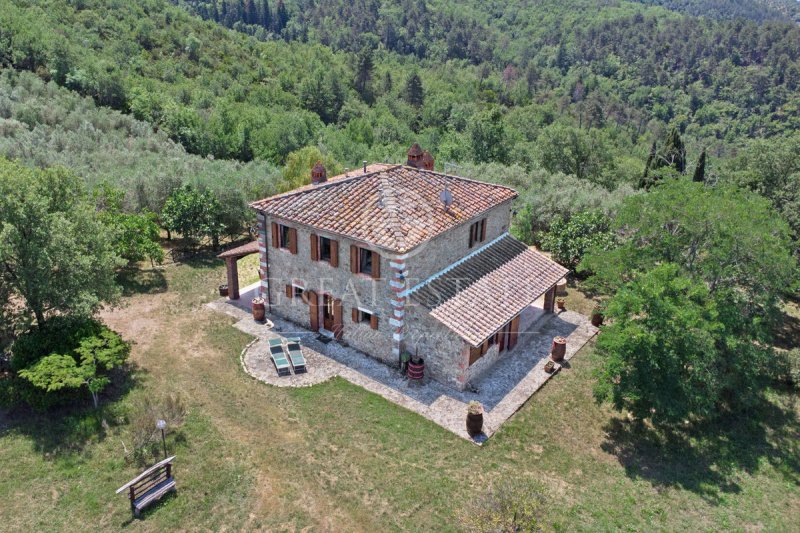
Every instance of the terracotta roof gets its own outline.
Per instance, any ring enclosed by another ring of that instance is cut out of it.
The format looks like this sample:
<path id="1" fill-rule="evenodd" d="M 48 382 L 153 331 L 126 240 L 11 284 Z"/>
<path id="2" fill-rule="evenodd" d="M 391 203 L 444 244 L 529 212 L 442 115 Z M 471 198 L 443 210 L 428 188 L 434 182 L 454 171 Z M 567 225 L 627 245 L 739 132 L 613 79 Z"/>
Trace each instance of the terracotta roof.
<path id="1" fill-rule="evenodd" d="M 252 241 L 245 244 L 225 251 L 219 254 L 217 257 L 223 259 L 230 257 L 241 257 L 255 253 L 259 251 L 258 241 Z"/>
<path id="2" fill-rule="evenodd" d="M 410 296 L 413 300 L 429 310 L 430 314 L 473 346 L 478 346 L 565 276 L 569 270 L 508 235 L 504 235 L 462 262 L 416 289 Z"/>
<path id="3" fill-rule="evenodd" d="M 342 235 L 398 253 L 405 253 L 420 244 L 492 208 L 517 196 L 516 191 L 507 187 L 400 165 L 370 165 L 367 173 L 360 171 L 333 178 L 320 185 L 305 187 L 249 204 L 255 209 L 276 217 Z M 439 197 L 445 187 L 453 194 L 453 202 L 447 211 Z"/>

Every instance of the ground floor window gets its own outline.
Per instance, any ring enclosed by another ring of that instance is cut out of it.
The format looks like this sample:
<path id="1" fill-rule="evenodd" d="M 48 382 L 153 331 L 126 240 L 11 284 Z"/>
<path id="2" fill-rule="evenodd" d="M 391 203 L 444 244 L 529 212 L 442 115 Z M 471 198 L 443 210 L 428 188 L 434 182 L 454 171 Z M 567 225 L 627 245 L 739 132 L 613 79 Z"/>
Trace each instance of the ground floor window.
<path id="1" fill-rule="evenodd" d="M 353 322 L 358 323 L 369 324 L 372 329 L 378 329 L 378 318 L 376 314 L 370 311 L 361 308 L 353 307 L 352 312 L 352 318 Z"/>

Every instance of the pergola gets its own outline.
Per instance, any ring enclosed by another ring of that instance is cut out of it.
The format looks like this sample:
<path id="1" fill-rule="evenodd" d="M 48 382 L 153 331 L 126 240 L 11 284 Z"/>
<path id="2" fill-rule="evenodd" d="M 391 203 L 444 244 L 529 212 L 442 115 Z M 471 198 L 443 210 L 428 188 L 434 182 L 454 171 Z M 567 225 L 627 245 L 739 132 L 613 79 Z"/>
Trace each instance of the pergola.
<path id="1" fill-rule="evenodd" d="M 236 300 L 240 298 L 239 289 L 239 283 L 237 262 L 241 258 L 259 251 L 259 246 L 257 241 L 252 241 L 246 244 L 226 251 L 218 255 L 218 258 L 225 260 L 226 264 L 226 268 L 228 289 L 228 297 L 232 300 Z"/>

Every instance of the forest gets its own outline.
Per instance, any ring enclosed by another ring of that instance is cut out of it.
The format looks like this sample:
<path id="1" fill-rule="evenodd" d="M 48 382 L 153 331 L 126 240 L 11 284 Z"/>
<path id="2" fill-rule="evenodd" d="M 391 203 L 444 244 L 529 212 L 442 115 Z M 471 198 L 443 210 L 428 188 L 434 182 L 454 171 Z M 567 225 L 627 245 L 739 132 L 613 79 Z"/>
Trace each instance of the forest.
<path id="1" fill-rule="evenodd" d="M 179 149 L 163 142 L 166 137 L 197 158 L 178 155 L 212 175 L 244 169 L 248 187 L 216 187 L 217 195 L 240 196 L 241 227 L 247 226 L 245 202 L 268 194 L 276 186 L 290 154 L 312 147 L 339 168 L 354 167 L 362 161 L 400 161 L 411 142 L 418 141 L 435 155 L 439 169 L 447 161 L 514 183 L 532 203 L 520 210 L 538 216 L 537 199 L 554 193 L 546 184 L 562 183 L 560 211 L 566 217 L 589 206 L 610 206 L 640 187 L 649 154 L 668 142 L 671 129 L 679 133 L 686 160 L 680 172 L 693 172 L 701 159 L 708 179 L 743 183 L 775 200 L 777 208 L 791 217 L 798 198 L 794 179 L 763 176 L 774 167 L 796 172 L 797 163 L 791 155 L 799 122 L 800 28 L 786 20 L 755 21 L 696 18 L 633 2 L 613 2 L 599 10 L 591 2 L 479 3 L 368 2 L 346 3 L 329 0 L 307 3 L 255 1 L 181 2 L 177 7 L 163 0 L 139 2 L 63 1 L 30 2 L 15 0 L 1 14 L 0 60 L 4 66 L 33 72 L 37 77 L 94 100 L 99 116 L 109 108 L 123 112 L 100 132 L 74 132 L 70 137 L 110 141 L 116 128 L 127 138 L 132 118 L 152 126 L 156 151 Z M 40 164 L 87 160 L 62 148 L 56 158 L 38 147 L 68 132 L 43 133 L 60 122 L 35 94 L 27 102 L 7 106 L 6 116 L 28 124 L 6 142 L 5 154 Z M 171 186 L 179 186 L 181 172 L 170 172 L 169 182 L 149 176 L 132 177 L 125 164 L 116 169 L 108 156 L 104 165 L 83 172 L 94 183 L 99 169 L 126 191 L 126 206 L 159 212 Z M 529 231 L 525 239 L 538 243 L 542 220 L 519 220 Z M 196 13 L 240 30 L 233 32 L 190 15 Z M 774 149 L 764 153 L 758 144 L 767 138 Z M 37 91 L 64 95 L 52 87 Z"/>

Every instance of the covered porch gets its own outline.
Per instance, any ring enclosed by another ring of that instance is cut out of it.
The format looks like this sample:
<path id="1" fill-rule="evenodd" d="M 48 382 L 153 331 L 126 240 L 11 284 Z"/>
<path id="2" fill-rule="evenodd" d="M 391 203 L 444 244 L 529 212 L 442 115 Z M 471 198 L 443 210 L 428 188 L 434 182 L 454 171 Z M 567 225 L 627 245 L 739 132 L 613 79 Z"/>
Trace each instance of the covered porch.
<path id="1" fill-rule="evenodd" d="M 226 264 L 226 269 L 228 292 L 228 298 L 231 300 L 238 300 L 240 295 L 238 265 L 238 261 L 242 258 L 259 252 L 259 246 L 258 241 L 252 241 L 248 243 L 228 250 L 218 255 L 217 257 L 224 260 Z"/>

